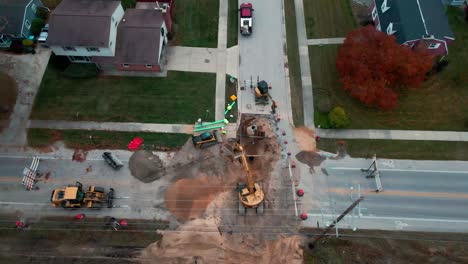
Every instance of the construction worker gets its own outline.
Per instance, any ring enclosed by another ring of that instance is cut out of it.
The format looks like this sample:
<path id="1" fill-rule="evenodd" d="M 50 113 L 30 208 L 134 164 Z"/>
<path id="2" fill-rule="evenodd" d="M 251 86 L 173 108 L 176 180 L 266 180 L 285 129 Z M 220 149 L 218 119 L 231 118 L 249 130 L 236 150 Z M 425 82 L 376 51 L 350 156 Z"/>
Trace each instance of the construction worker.
<path id="1" fill-rule="evenodd" d="M 272 100 L 271 110 L 272 108 L 271 113 L 274 114 L 276 113 L 276 110 L 277 106 L 276 101 Z"/>
<path id="2" fill-rule="evenodd" d="M 76 215 L 75 218 L 75 219 L 79 220 L 83 220 L 85 218 L 85 214 L 81 213 L 80 213 Z"/>
<path id="3" fill-rule="evenodd" d="M 26 227 L 25 223 L 23 221 L 19 220 L 18 219 L 15 223 L 17 229 L 22 229 Z"/>
<path id="4" fill-rule="evenodd" d="M 127 221 L 123 219 L 122 221 L 121 219 L 119 223 L 121 227 L 124 228 L 128 227 L 128 225 Z"/>

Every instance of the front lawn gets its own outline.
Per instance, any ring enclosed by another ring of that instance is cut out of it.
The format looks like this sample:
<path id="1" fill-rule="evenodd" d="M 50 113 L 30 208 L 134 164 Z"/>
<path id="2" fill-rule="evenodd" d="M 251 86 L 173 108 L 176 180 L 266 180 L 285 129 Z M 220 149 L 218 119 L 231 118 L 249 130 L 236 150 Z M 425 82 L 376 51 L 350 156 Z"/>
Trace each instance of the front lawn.
<path id="1" fill-rule="evenodd" d="M 239 25 L 238 19 L 239 17 L 238 7 L 239 8 L 238 0 L 228 0 L 228 21 L 227 42 L 227 48 L 238 45 Z"/>
<path id="2" fill-rule="evenodd" d="M 316 46 L 310 46 L 309 51 L 315 106 L 318 106 L 319 102 L 330 100 L 333 106 L 343 106 L 351 121 L 350 128 L 359 129 L 389 129 L 422 130 L 463 131 L 468 131 L 468 77 L 466 65 L 468 58 L 468 28 L 459 8 L 448 7 L 448 17 L 456 39 L 449 47 L 448 66 L 444 71 L 431 77 L 420 88 L 403 91 L 399 97 L 399 103 L 395 109 L 388 111 L 383 111 L 373 108 L 368 108 L 346 94 L 341 85 L 335 63 L 339 45 Z M 316 125 L 326 126 L 326 120 L 316 107 L 315 112 Z"/>
<path id="3" fill-rule="evenodd" d="M 173 30 L 175 34 L 175 37 L 172 43 L 173 45 L 197 47 L 202 47 L 217 48 L 218 32 L 219 4 L 219 0 L 185 0 L 181 1 L 176 1 L 173 14 L 174 14 L 174 19 Z"/>
<path id="4" fill-rule="evenodd" d="M 291 101 L 293 116 L 294 125 L 297 127 L 302 126 L 304 123 L 303 98 L 302 93 L 302 85 L 299 53 L 297 29 L 296 24 L 296 18 L 294 0 L 284 0 L 285 15 L 288 61 L 289 79 L 291 94 Z"/>
<path id="5" fill-rule="evenodd" d="M 42 129 L 28 129 L 28 146 L 39 148 L 44 148 L 49 146 L 58 140 L 62 140 L 67 148 L 76 149 L 84 149 L 88 150 L 93 149 L 126 149 L 129 142 L 135 137 L 141 137 L 144 141 L 144 145 L 157 148 L 178 148 L 184 145 L 191 135 L 183 134 L 155 133 L 143 132 L 127 132 L 84 130 L 64 130 Z"/>
<path id="6" fill-rule="evenodd" d="M 433 141 L 389 140 L 377 140 L 355 139 L 344 139 L 347 153 L 352 157 L 359 158 L 371 158 L 375 153 L 378 158 L 399 159 L 424 160 L 468 160 L 468 142 Z M 322 138 L 317 144 L 317 148 L 329 152 L 336 153 L 337 151 L 336 143 L 339 139 L 326 139 Z"/>
<path id="7" fill-rule="evenodd" d="M 308 0 L 303 2 L 304 6 L 304 12 L 306 25 L 307 37 L 308 39 L 319 38 L 330 38 L 345 37 L 345 35 L 356 27 L 356 22 L 353 17 L 350 0 Z"/>
<path id="8" fill-rule="evenodd" d="M 175 123 L 188 124 L 193 123 L 200 117 L 206 120 L 214 120 L 215 90 L 216 75 L 211 73 L 169 72 L 167 78 L 131 77 L 102 77 L 86 79 L 69 79 L 63 76 L 62 71 L 56 68 L 53 56 L 44 75 L 32 112 L 31 119 L 53 120 L 135 122 L 158 123 Z"/>

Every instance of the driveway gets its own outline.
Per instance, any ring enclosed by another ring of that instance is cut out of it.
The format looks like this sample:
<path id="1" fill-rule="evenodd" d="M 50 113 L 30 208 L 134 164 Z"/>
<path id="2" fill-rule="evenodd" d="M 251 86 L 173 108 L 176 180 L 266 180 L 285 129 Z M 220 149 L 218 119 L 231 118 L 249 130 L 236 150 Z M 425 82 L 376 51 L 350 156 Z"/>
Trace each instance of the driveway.
<path id="1" fill-rule="evenodd" d="M 0 71 L 6 73 L 16 80 L 18 88 L 18 92 L 17 101 L 10 119 L 9 125 L 0 135 L 0 146 L 21 147 L 27 145 L 27 126 L 31 110 L 39 87 L 51 53 L 49 49 L 39 47 L 35 55 L 30 54 L 20 55 L 6 54 L 4 53 L 0 54 Z"/>

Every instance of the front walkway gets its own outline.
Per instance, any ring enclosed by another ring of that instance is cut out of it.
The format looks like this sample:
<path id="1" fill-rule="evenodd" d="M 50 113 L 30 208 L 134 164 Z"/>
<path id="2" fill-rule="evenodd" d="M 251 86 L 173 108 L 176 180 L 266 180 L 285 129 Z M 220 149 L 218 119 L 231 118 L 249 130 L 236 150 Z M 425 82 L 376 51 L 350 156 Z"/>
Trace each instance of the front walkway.
<path id="1" fill-rule="evenodd" d="M 297 29 L 299 51 L 300 61 L 300 67 L 301 73 L 303 102 L 304 118 L 304 125 L 309 128 L 314 128 L 314 104 L 310 66 L 308 48 L 308 42 L 307 38 L 305 20 L 303 4 L 303 0 L 295 0 L 296 25 Z"/>
<path id="2" fill-rule="evenodd" d="M 320 45 L 337 44 L 343 44 L 345 38 L 324 38 L 320 39 L 308 39 L 307 42 L 308 45 Z"/>
<path id="3" fill-rule="evenodd" d="M 10 117 L 8 127 L 4 129 L 0 135 L 0 146 L 12 146 L 21 147 L 27 144 L 27 125 L 32 108 L 34 100 L 38 90 L 48 62 L 51 52 L 50 50 L 42 47 L 38 47 L 35 55 L 29 54 L 18 55 L 8 54 L 1 54 L 0 59 L 0 71 L 6 73 L 16 80 L 18 90 L 16 103 L 14 107 L 13 112 Z"/>
<path id="4" fill-rule="evenodd" d="M 111 131 L 134 132 L 149 132 L 172 133 L 176 133 L 193 134 L 193 125 L 173 124 L 164 124 L 142 123 L 105 122 L 83 121 L 68 121 L 46 120 L 31 120 L 28 125 L 28 128 L 56 129 L 61 130 L 65 130 L 69 129 L 74 130 L 102 130 Z"/>
<path id="5" fill-rule="evenodd" d="M 321 129 L 317 128 L 315 134 L 323 138 L 350 139 L 375 139 L 398 140 L 416 140 L 439 141 L 468 141 L 468 132 L 442 131 L 428 131 L 406 130 L 364 130 L 344 129 L 340 130 L 332 129 Z"/>

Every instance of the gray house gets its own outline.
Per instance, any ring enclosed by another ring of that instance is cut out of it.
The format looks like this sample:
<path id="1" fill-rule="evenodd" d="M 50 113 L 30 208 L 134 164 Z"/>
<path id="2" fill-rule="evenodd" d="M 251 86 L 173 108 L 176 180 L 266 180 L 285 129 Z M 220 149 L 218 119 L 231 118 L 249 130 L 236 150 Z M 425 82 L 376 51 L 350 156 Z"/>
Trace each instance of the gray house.
<path id="1" fill-rule="evenodd" d="M 9 47 L 13 38 L 26 38 L 30 36 L 30 30 L 32 22 L 35 18 L 37 8 L 43 6 L 40 0 L 0 0 L 0 47 Z"/>
<path id="2" fill-rule="evenodd" d="M 466 0 L 444 0 L 445 3 L 451 5 L 460 5 L 464 4 Z"/>

